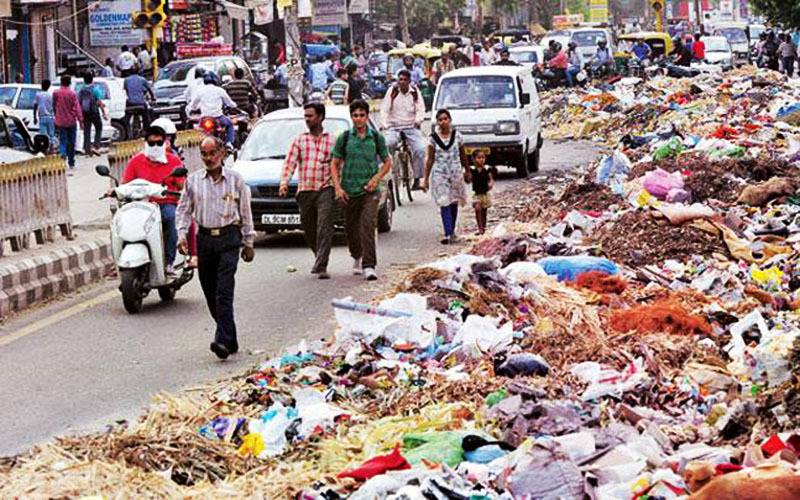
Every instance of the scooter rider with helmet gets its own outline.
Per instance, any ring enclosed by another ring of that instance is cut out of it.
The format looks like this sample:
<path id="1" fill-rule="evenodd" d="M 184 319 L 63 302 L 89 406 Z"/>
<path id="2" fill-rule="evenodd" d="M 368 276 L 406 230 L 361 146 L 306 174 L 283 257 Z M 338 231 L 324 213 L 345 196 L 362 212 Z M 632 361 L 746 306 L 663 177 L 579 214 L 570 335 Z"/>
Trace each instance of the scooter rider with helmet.
<path id="1" fill-rule="evenodd" d="M 603 37 L 597 41 L 597 48 L 595 56 L 592 61 L 592 68 L 594 72 L 604 70 L 609 73 L 613 71 L 615 63 L 610 50 L 607 45 L 607 42 Z"/>
<path id="2" fill-rule="evenodd" d="M 164 128 L 150 124 L 145 133 L 145 143 L 144 150 L 131 158 L 125 168 L 120 183 L 125 184 L 137 179 L 142 179 L 159 184 L 165 184 L 167 191 L 180 192 L 184 180 L 171 177 L 173 170 L 183 166 L 182 159 L 170 151 L 171 142 L 167 133 Z M 160 209 L 165 243 L 165 258 L 167 276 L 175 276 L 173 264 L 177 250 L 178 236 L 175 217 L 178 200 L 176 196 L 170 194 L 150 199 L 158 205 Z"/>
<path id="3" fill-rule="evenodd" d="M 190 113 L 199 108 L 201 117 L 210 117 L 214 118 L 226 128 L 226 136 L 225 141 L 228 149 L 232 150 L 235 137 L 235 131 L 234 124 L 224 112 L 224 107 L 236 108 L 236 104 L 222 87 L 218 86 L 214 75 L 210 73 L 206 73 L 204 77 L 204 86 L 198 89 L 194 92 L 194 96 L 188 107 Z"/>

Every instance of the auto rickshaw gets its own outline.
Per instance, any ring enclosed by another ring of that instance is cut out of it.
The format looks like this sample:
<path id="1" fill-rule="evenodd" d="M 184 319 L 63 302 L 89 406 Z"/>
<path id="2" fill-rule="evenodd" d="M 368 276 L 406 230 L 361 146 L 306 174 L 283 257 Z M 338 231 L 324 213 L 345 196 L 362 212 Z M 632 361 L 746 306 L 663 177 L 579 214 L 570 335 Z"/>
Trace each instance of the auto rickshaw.
<path id="1" fill-rule="evenodd" d="M 629 50 L 623 50 L 626 44 L 631 48 L 638 40 L 642 40 L 650 46 L 652 52 L 651 61 L 658 60 L 670 54 L 673 50 L 674 46 L 671 38 L 668 33 L 660 32 L 638 32 L 618 36 L 617 40 L 617 51 L 614 56 L 618 71 L 623 74 L 628 74 L 629 63 L 633 55 Z"/>
<path id="2" fill-rule="evenodd" d="M 388 54 L 389 57 L 387 67 L 387 82 L 394 82 L 396 73 L 403 67 L 403 59 L 406 54 L 411 54 L 415 57 L 414 67 L 418 67 L 422 69 L 426 79 L 419 83 L 419 88 L 426 106 L 426 111 L 431 109 L 435 88 L 431 80 L 434 64 L 441 56 L 441 51 L 430 47 L 430 44 L 420 44 L 408 49 L 397 49 L 391 50 Z M 388 83 L 387 87 L 392 84 Z"/>

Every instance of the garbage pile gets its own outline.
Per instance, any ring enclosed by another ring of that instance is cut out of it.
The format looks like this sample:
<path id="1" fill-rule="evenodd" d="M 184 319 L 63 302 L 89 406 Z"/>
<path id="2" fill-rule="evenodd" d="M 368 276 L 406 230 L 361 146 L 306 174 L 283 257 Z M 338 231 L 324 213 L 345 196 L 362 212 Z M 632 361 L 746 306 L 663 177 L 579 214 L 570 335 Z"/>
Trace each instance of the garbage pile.
<path id="1" fill-rule="evenodd" d="M 0 497 L 128 496 L 243 497 L 322 499 L 579 498 L 619 499 L 670 498 L 800 498 L 800 315 L 800 198 L 795 198 L 800 181 L 793 135 L 799 131 L 785 106 L 773 110 L 773 102 L 793 96 L 795 89 L 767 73 L 730 72 L 712 86 L 708 77 L 638 83 L 670 104 L 643 102 L 639 114 L 628 118 L 614 88 L 597 96 L 581 109 L 626 121 L 614 149 L 584 170 L 532 180 L 497 197 L 493 213 L 502 220 L 464 253 L 420 265 L 406 276 L 388 298 L 366 305 L 344 298 L 332 303 L 338 327 L 329 341 L 301 342 L 240 377 L 177 397 L 160 395 L 142 421 L 93 436 L 61 439 L 0 463 Z M 750 133 L 718 140 L 719 126 L 680 114 L 700 100 L 703 114 L 744 129 L 750 119 L 759 121 L 758 137 L 772 137 L 758 144 Z M 721 90 L 723 97 L 697 97 L 697 88 Z M 729 112 L 707 109 L 719 99 Z M 682 117 L 670 123 L 663 115 Z"/>

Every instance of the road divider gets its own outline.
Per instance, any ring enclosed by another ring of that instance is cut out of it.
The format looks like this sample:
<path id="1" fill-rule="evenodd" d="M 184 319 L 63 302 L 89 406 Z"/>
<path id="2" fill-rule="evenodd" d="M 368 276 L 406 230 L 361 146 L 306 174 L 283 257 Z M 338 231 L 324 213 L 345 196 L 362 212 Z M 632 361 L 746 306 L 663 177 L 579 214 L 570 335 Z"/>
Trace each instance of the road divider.
<path id="1" fill-rule="evenodd" d="M 33 234 L 38 244 L 54 241 L 56 229 L 60 229 L 61 234 L 68 239 L 72 239 L 72 222 L 70 213 L 65 164 L 59 156 L 51 155 L 3 165 L 0 169 L 0 243 L 9 239 L 12 251 L 18 252 L 30 248 L 30 235 Z M 2 256 L 4 245 L 0 244 L 0 256 Z"/>

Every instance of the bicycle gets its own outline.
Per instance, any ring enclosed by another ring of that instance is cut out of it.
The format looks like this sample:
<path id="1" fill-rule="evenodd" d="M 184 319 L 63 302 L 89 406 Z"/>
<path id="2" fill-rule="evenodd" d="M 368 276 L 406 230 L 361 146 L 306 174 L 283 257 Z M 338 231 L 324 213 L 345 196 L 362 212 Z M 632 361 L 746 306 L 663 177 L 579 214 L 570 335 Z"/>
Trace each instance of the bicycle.
<path id="1" fill-rule="evenodd" d="M 405 189 L 409 202 L 413 202 L 412 189 L 414 179 L 413 172 L 411 165 L 412 157 L 411 152 L 406 142 L 406 137 L 404 132 L 400 130 L 398 143 L 393 160 L 392 173 L 394 180 L 395 197 L 399 206 L 402 206 L 400 194 L 401 183 Z"/>

